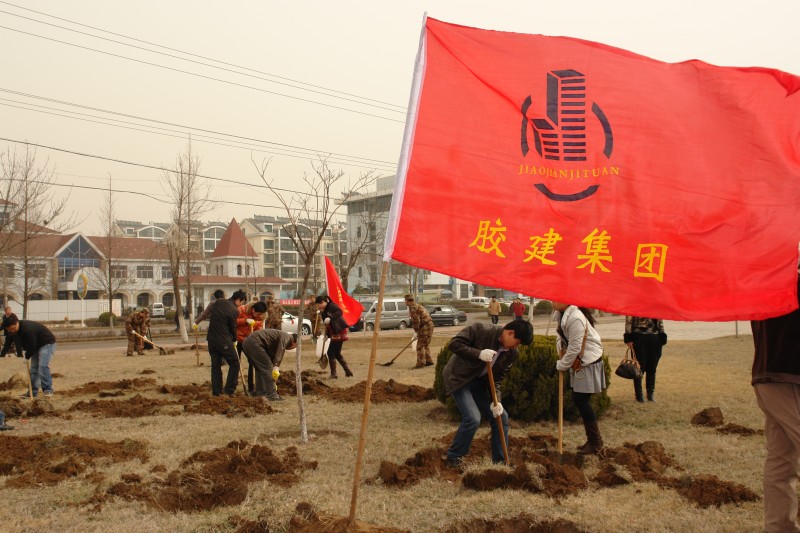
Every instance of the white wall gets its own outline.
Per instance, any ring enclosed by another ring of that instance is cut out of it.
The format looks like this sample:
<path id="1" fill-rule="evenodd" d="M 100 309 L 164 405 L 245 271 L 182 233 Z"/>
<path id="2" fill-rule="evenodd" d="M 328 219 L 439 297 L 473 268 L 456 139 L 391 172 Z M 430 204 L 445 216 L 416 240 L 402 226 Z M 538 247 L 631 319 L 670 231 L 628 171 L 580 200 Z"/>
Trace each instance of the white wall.
<path id="1" fill-rule="evenodd" d="M 51 321 L 58 322 L 63 322 L 66 315 L 70 321 L 77 321 L 81 320 L 82 307 L 80 298 L 75 300 L 41 300 L 28 302 L 28 320 L 47 322 Z M 83 319 L 96 318 L 102 313 L 108 311 L 108 300 L 83 300 Z M 11 300 L 10 305 L 17 316 L 22 320 L 22 304 Z M 119 316 L 122 308 L 121 299 L 114 299 L 113 304 L 115 314 Z"/>

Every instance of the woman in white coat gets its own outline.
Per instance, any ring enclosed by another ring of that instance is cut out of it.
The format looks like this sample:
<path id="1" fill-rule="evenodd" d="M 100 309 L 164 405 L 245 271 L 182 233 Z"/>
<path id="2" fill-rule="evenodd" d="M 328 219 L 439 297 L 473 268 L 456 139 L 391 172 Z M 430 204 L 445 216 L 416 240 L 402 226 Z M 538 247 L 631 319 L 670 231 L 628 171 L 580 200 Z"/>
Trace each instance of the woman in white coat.
<path id="1" fill-rule="evenodd" d="M 573 390 L 573 401 L 582 418 L 588 442 L 578 447 L 578 453 L 582 455 L 595 454 L 604 447 L 596 416 L 590 402 L 592 394 L 602 392 L 607 386 L 602 358 L 603 351 L 600 336 L 593 326 L 595 322 L 588 309 L 553 301 L 553 307 L 558 325 L 557 330 L 557 346 L 560 356 L 556 369 L 561 372 L 570 371 L 570 384 Z M 580 366 L 574 363 L 580 358 Z"/>

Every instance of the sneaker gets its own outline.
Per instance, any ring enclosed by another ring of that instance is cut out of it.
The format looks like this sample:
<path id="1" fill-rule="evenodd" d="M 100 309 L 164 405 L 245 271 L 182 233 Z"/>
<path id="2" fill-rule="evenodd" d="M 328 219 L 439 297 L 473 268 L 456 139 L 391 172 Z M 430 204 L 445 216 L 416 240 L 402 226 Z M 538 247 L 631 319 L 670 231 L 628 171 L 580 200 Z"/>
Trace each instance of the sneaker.
<path id="1" fill-rule="evenodd" d="M 446 459 L 446 463 L 447 467 L 452 468 L 462 468 L 464 465 L 463 459 L 459 457 L 457 458 L 450 458 Z"/>
<path id="2" fill-rule="evenodd" d="M 25 393 L 21 395 L 18 397 L 22 399 L 26 399 L 30 398 L 30 395 L 28 393 Z M 38 396 L 35 394 L 33 394 L 33 398 L 35 398 Z"/>
<path id="3" fill-rule="evenodd" d="M 54 396 L 54 391 L 50 390 L 51 391 L 44 391 L 43 394 L 46 397 L 50 397 Z"/>
<path id="4" fill-rule="evenodd" d="M 430 366 L 434 365 L 434 363 L 430 361 L 427 361 L 425 364 L 425 366 Z"/>
<path id="5" fill-rule="evenodd" d="M 266 396 L 266 399 L 269 401 L 285 401 L 284 398 L 280 397 L 277 393 L 275 393 L 272 395 Z"/>

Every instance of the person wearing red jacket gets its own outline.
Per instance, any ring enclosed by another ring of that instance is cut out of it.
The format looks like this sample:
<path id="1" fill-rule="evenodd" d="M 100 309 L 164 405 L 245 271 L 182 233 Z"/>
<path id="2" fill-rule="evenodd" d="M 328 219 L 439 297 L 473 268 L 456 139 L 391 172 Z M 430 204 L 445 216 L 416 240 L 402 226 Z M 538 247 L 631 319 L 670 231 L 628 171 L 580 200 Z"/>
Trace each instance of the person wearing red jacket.
<path id="1" fill-rule="evenodd" d="M 264 325 L 264 321 L 267 311 L 267 307 L 266 303 L 260 301 L 258 302 L 253 302 L 238 307 L 239 314 L 237 320 L 237 350 L 240 361 L 241 360 L 243 341 L 254 331 L 261 330 Z M 248 363 L 248 373 L 247 382 L 248 392 L 252 394 L 255 389 L 255 366 Z"/>
<path id="2" fill-rule="evenodd" d="M 513 315 L 515 320 L 523 320 L 525 310 L 525 306 L 519 298 L 515 298 L 511 304 L 510 309 Z"/>

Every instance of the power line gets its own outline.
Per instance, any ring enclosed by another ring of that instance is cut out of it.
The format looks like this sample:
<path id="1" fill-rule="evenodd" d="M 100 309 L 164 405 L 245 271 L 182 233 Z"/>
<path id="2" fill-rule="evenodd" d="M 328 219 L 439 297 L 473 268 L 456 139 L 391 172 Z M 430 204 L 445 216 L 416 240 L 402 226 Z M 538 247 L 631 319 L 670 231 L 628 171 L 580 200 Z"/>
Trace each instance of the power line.
<path id="1" fill-rule="evenodd" d="M 90 154 L 69 150 L 31 142 L 0 137 L 0 141 L 4 141 L 57 151 L 74 155 L 108 161 L 127 165 L 134 166 L 167 172 L 173 172 L 173 170 L 162 167 L 141 163 L 137 163 L 109 157 Z M 200 174 L 195 174 L 195 176 L 209 180 L 222 182 L 249 187 L 258 187 L 258 184 L 241 182 L 229 179 L 216 177 Z M 287 189 L 276 187 L 271 187 L 272 190 L 286 192 L 308 196 L 318 197 L 318 195 L 311 194 L 307 192 Z"/>
<path id="2" fill-rule="evenodd" d="M 192 76 L 265 93 L 284 97 L 295 100 L 331 108 L 398 123 L 405 123 L 405 120 L 394 119 L 362 111 L 356 110 L 299 97 L 276 92 L 232 81 L 205 75 L 184 70 L 134 58 L 68 42 L 21 30 L 0 25 L 0 29 L 4 29 L 14 32 L 78 48 L 151 66 Z"/>
<path id="3" fill-rule="evenodd" d="M 344 154 L 336 153 L 293 145 L 232 134 L 165 121 L 90 106 L 43 96 L 13 90 L 0 87 L 0 92 L 8 93 L 29 98 L 108 114 L 175 127 L 190 129 L 196 131 L 218 135 L 276 146 L 281 149 L 293 149 L 319 153 L 327 153 L 340 159 L 354 159 L 369 162 L 383 163 L 395 167 L 392 162 Z M 53 108 L 47 108 L 62 111 L 66 111 Z M 103 120 L 112 120 L 104 117 Z M 24 105 L 36 105 L 26 103 Z"/>
<path id="4" fill-rule="evenodd" d="M 391 103 L 325 87 L 289 78 L 223 61 L 144 40 L 67 19 L 0 0 L 0 3 L 72 24 L 142 43 L 206 60 L 261 74 L 296 83 L 335 93 L 396 107 L 402 112 L 406 112 L 406 106 Z M 27 19 L 44 24 L 50 24 L 36 19 Z M 51 24 L 50 25 L 71 31 L 77 31 Z M 102 39 L 102 37 L 84 33 L 89 36 Z M 7 13 L 17 17 L 26 18 L 16 14 Z M 303 90 L 309 90 L 304 88 L 288 85 Z M 118 43 L 128 46 L 133 46 L 126 43 Z M 155 51 L 143 49 L 155 53 L 161 53 Z M 213 65 L 206 65 L 216 69 Z M 119 41 L 110 40 L 114 43 Z M 178 57 L 178 59 L 186 59 Z"/>
<path id="5" fill-rule="evenodd" d="M 153 128 L 155 127 L 136 124 L 139 128 L 106 122 L 105 121 L 121 122 L 129 124 L 133 123 L 112 119 L 63 110 L 58 111 L 97 118 L 101 120 L 92 120 L 43 110 L 17 106 L 3 102 L 14 102 L 29 106 L 40 107 L 46 109 L 54 109 L 49 107 L 0 98 L 0 105 L 55 116 L 104 125 L 174 138 L 187 139 L 187 135 L 175 135 L 140 128 Z M 250 145 L 250 147 L 211 141 L 202 139 L 205 138 L 216 139 L 216 138 L 202 135 L 198 135 L 198 142 L 259 152 L 268 153 L 290 157 L 307 159 L 311 154 L 294 155 L 290 153 L 277 152 L 274 148 L 272 152 L 261 146 Z M 358 164 L 348 161 L 343 161 L 337 158 L 331 158 L 329 162 L 362 168 L 376 169 L 374 165 L 367 166 Z M 389 170 L 385 166 L 382 170 Z"/>

